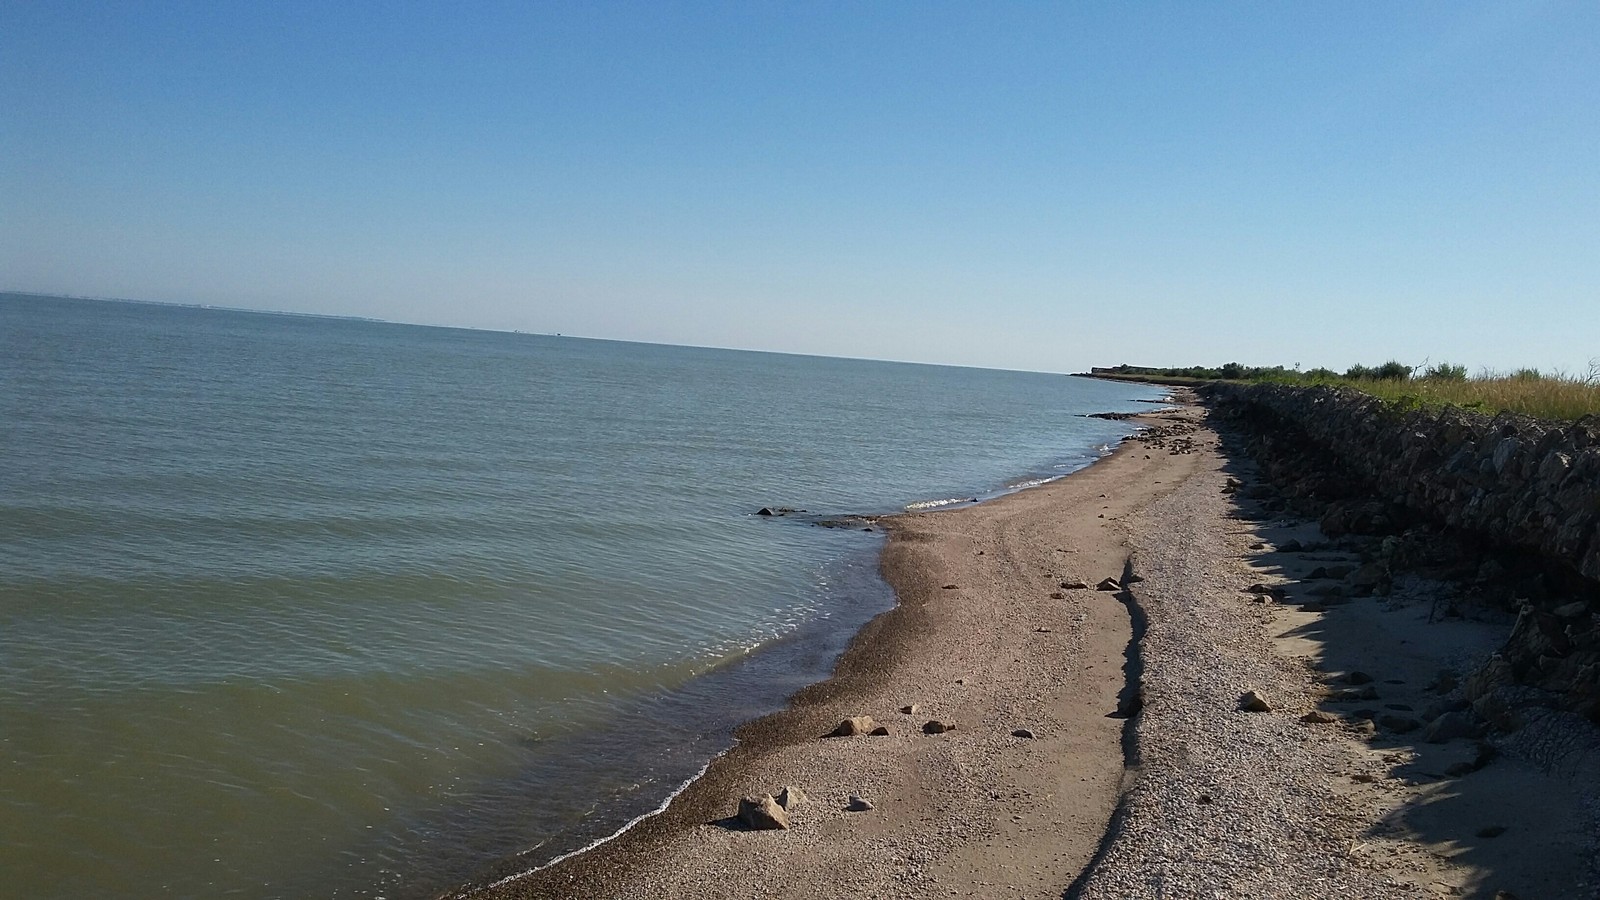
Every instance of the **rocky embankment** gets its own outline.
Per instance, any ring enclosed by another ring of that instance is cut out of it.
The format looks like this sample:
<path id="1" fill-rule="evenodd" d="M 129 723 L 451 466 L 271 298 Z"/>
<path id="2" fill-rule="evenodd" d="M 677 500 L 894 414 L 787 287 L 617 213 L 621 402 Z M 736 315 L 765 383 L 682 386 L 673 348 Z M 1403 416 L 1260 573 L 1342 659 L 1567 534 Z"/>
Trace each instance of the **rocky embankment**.
<path id="1" fill-rule="evenodd" d="M 1272 502 L 1287 511 L 1319 518 L 1323 533 L 1380 536 L 1381 549 L 1364 575 L 1364 589 L 1382 593 L 1398 571 L 1418 571 L 1463 582 L 1470 597 L 1513 609 L 1519 616 L 1503 650 L 1466 681 L 1476 714 L 1504 729 L 1516 728 L 1519 708 L 1532 704 L 1556 705 L 1600 724 L 1600 476 L 1600 421 L 1550 422 L 1509 414 L 1489 416 L 1460 409 L 1403 408 L 1348 389 L 1219 384 L 1201 390 L 1214 412 L 1248 437 L 1249 450 L 1278 489 Z"/>

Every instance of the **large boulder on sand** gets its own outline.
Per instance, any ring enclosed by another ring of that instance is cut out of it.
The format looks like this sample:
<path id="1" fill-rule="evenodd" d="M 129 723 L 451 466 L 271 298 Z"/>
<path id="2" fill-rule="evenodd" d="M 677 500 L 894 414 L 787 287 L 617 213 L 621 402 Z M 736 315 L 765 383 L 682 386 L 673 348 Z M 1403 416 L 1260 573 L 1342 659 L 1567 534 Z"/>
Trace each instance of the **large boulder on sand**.
<path id="1" fill-rule="evenodd" d="M 873 719 L 869 716 L 856 716 L 843 720 L 827 737 L 845 737 L 866 734 L 870 734 L 877 726 Z"/>
<path id="2" fill-rule="evenodd" d="M 742 825 L 753 830 L 774 830 L 787 829 L 789 825 L 786 812 L 771 795 L 763 795 L 759 797 L 745 797 L 740 800 L 737 818 Z"/>

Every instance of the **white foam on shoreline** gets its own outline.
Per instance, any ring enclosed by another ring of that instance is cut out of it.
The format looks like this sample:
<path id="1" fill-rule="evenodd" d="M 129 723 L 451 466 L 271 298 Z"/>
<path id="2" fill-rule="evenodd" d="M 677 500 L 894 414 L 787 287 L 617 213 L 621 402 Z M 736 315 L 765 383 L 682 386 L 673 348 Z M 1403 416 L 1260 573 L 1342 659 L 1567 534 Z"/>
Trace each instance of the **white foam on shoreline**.
<path id="1" fill-rule="evenodd" d="M 976 497 L 967 497 L 918 501 L 906 505 L 904 509 L 908 511 L 916 511 L 940 508 L 956 504 L 976 502 Z"/>
<path id="2" fill-rule="evenodd" d="M 723 751 L 713 756 L 693 775 L 668 794 L 666 798 L 655 808 L 631 819 L 614 832 L 579 848 L 560 855 L 539 866 L 504 877 L 491 883 L 452 895 L 452 900 L 462 900 L 487 890 L 522 879 L 554 866 L 568 859 L 590 851 L 623 835 L 641 822 L 658 815 L 667 810 L 672 802 L 708 771 L 712 764 L 727 752 Z"/>

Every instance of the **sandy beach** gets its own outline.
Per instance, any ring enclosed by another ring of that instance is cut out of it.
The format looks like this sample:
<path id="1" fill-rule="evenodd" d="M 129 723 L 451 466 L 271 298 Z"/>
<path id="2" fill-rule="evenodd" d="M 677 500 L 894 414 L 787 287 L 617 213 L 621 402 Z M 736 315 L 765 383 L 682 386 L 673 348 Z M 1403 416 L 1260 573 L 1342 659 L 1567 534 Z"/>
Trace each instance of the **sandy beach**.
<path id="1" fill-rule="evenodd" d="M 831 679 L 799 693 L 786 710 L 744 726 L 737 744 L 667 808 L 609 843 L 529 875 L 515 867 L 453 896 L 501 898 L 681 898 L 832 894 L 866 897 L 1508 897 L 1589 896 L 1594 778 L 1577 753 L 1553 767 L 1511 755 L 1463 776 L 1443 773 L 1480 750 L 1472 739 L 1425 744 L 1420 735 L 1373 724 L 1430 702 L 1424 686 L 1437 669 L 1479 660 L 1504 637 L 1505 623 L 1488 614 L 1443 625 L 1423 616 L 1441 586 L 1418 582 L 1392 595 L 1336 606 L 1305 603 L 1303 577 L 1320 559 L 1275 550 L 1292 536 L 1314 544 L 1315 526 L 1255 514 L 1234 492 L 1254 476 L 1250 464 L 1227 456 L 1198 406 L 1142 416 L 1144 431 L 1098 463 L 1063 479 L 968 508 L 891 517 L 881 566 L 900 603 L 859 633 Z M 788 830 L 745 830 L 734 818 L 741 797 L 775 794 L 796 786 L 809 798 L 789 812 Z M 1357 667 L 1373 673 L 1384 710 L 1353 709 L 1331 699 Z M 843 720 L 869 715 L 887 734 L 827 737 Z M 1270 709 L 1241 709 L 1244 691 L 1260 692 Z M 1249 590 L 1263 581 L 1279 586 L 1276 594 Z M 1107 578 L 1130 582 L 1120 588 L 1096 589 Z M 851 811 L 851 797 L 867 800 L 871 809 Z"/>
<path id="2" fill-rule="evenodd" d="M 859 633 L 831 679 L 799 693 L 786 710 L 743 727 L 737 744 L 663 812 L 602 847 L 533 874 L 467 896 L 502 897 L 747 897 L 757 883 L 862 891 L 869 895 L 984 894 L 1005 884 L 1013 896 L 1057 897 L 1095 853 L 1123 786 L 1124 664 L 1132 633 L 1122 595 L 1094 589 L 1105 578 L 1121 578 L 1129 555 L 1124 519 L 1188 478 L 1200 457 L 1128 442 L 1108 457 L 1063 479 L 967 508 L 896 516 L 881 522 L 890 532 L 881 567 L 900 603 Z M 756 832 L 729 827 L 741 796 L 779 793 L 787 784 L 801 788 L 810 800 L 793 812 L 788 831 Z M 846 718 L 865 715 L 889 729 L 889 735 L 823 738 Z M 869 800 L 876 808 L 862 813 L 845 810 L 851 794 Z M 925 734 L 922 727 L 933 719 L 957 726 L 944 734 Z"/>

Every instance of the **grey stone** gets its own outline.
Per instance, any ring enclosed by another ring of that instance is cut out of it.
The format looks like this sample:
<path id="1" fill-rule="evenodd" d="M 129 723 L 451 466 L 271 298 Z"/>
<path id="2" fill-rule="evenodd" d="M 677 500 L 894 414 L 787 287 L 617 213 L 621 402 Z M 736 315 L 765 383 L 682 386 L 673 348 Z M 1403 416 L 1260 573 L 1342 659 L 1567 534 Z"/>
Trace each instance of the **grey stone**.
<path id="1" fill-rule="evenodd" d="M 1580 600 L 1562 605 L 1550 611 L 1555 617 L 1564 619 L 1579 618 L 1588 613 L 1588 603 Z"/>
<path id="2" fill-rule="evenodd" d="M 1472 719 L 1463 712 L 1447 712 L 1430 721 L 1423 734 L 1423 740 L 1428 743 L 1443 743 L 1459 738 L 1471 736 L 1476 730 Z"/>
<path id="3" fill-rule="evenodd" d="M 956 730 L 957 726 L 954 722 L 946 722 L 938 720 L 930 720 L 922 726 L 922 731 L 927 734 L 941 734 L 950 731 Z"/>
<path id="4" fill-rule="evenodd" d="M 1375 736 L 1377 731 L 1375 723 L 1370 720 L 1364 719 L 1348 722 L 1343 726 L 1345 730 L 1360 737 L 1370 738 Z"/>
<path id="5" fill-rule="evenodd" d="M 1352 586 L 1358 588 L 1372 588 L 1381 583 L 1387 576 L 1385 569 L 1380 563 L 1367 563 L 1349 575 L 1348 579 Z"/>
<path id="6" fill-rule="evenodd" d="M 1386 729 L 1399 734 L 1409 733 L 1422 727 L 1422 723 L 1416 719 L 1411 717 L 1389 714 L 1384 714 L 1377 719 L 1377 723 Z"/>
<path id="7" fill-rule="evenodd" d="M 868 800 L 857 795 L 851 794 L 848 800 L 846 808 L 848 811 L 857 812 L 868 811 L 875 808 L 873 803 Z"/>
<path id="8" fill-rule="evenodd" d="M 1378 695 L 1375 687 L 1369 684 L 1362 687 L 1331 691 L 1326 698 L 1331 702 L 1355 702 L 1376 699 Z"/>

